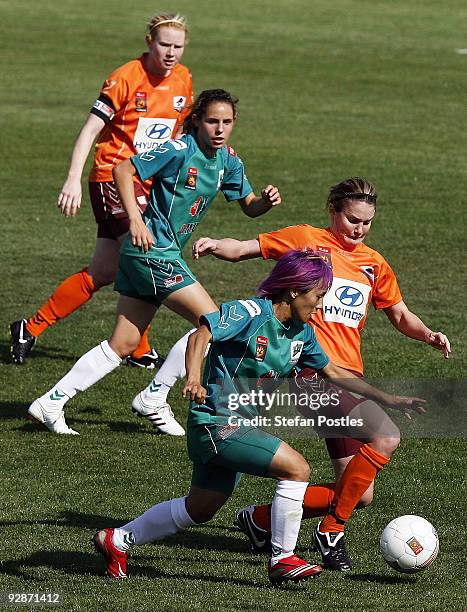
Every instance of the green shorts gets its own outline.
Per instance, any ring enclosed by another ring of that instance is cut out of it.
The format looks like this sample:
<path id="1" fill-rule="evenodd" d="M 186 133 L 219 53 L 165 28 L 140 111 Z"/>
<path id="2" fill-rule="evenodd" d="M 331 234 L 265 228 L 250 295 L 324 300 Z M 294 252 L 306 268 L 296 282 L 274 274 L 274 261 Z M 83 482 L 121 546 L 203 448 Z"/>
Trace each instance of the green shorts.
<path id="1" fill-rule="evenodd" d="M 271 462 L 281 443 L 280 439 L 254 427 L 240 427 L 231 434 L 228 426 L 221 427 L 215 424 L 203 424 L 191 426 L 188 423 L 187 434 L 188 455 L 193 463 L 192 485 L 204 489 L 222 492 L 227 495 L 231 495 L 235 489 L 243 473 L 266 477 L 268 473 Z"/>
<path id="2" fill-rule="evenodd" d="M 196 282 L 196 278 L 182 258 L 177 259 L 163 258 L 157 259 L 128 256 L 123 253 L 120 257 L 118 274 L 115 282 L 114 289 L 123 295 L 143 300 L 159 306 L 171 293 Z"/>

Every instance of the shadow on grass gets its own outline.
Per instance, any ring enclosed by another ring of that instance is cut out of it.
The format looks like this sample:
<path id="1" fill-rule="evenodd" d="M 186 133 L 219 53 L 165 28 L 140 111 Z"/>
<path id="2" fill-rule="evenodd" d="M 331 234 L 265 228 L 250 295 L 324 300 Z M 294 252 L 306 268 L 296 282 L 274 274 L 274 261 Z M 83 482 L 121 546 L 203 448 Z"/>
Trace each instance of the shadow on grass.
<path id="1" fill-rule="evenodd" d="M 164 544 L 172 545 L 191 550 L 203 550 L 238 552 L 248 552 L 249 548 L 246 538 L 238 537 L 241 532 L 232 526 L 212 524 L 203 525 L 198 529 L 186 530 L 164 539 Z M 93 531 L 106 527 L 113 528 L 126 523 L 128 519 L 118 519 L 103 515 L 88 514 L 69 511 L 64 511 L 55 518 L 51 518 L 11 521 L 0 521 L 0 527 L 27 525 L 78 528 L 88 530 L 91 538 Z"/>
<path id="2" fill-rule="evenodd" d="M 60 347 L 53 347 L 46 345 L 36 344 L 28 357 L 25 365 L 19 366 L 12 361 L 11 351 L 9 337 L 7 341 L 4 340 L 0 341 L 0 363 L 10 365 L 16 368 L 22 367 L 26 367 L 35 357 L 46 358 L 51 360 L 66 361 L 72 362 L 76 361 L 79 356 L 66 352 Z"/>
<path id="3" fill-rule="evenodd" d="M 27 414 L 28 409 L 30 404 L 21 402 L 0 402 L 0 418 L 4 419 L 8 418 L 15 419 L 25 419 Z"/>
<path id="4" fill-rule="evenodd" d="M 153 428 L 144 420 L 137 421 L 129 410 L 128 415 L 129 421 L 107 421 L 103 419 L 89 418 L 74 418 L 67 414 L 66 417 L 67 424 L 71 427 L 80 431 L 80 427 L 93 426 L 103 426 L 114 432 L 121 432 L 135 434 L 152 434 L 157 435 L 157 431 Z M 16 402 L 0 402 L 0 419 L 21 419 L 25 421 L 15 431 L 31 434 L 32 433 L 40 433 L 49 434 L 48 429 L 44 426 L 32 422 L 27 419 L 27 413 L 30 403 Z M 102 409 L 95 406 L 87 406 L 89 407 L 79 409 L 79 414 L 99 417 L 102 413 Z"/>
<path id="5" fill-rule="evenodd" d="M 362 574 L 352 574 L 344 576 L 345 579 L 357 582 L 369 582 L 383 584 L 399 584 L 415 582 L 415 578 L 413 576 L 405 575 L 406 576 L 398 575 L 393 575 L 375 574 L 366 573 Z"/>
<path id="6" fill-rule="evenodd" d="M 49 568 L 53 571 L 58 571 L 71 576 L 88 576 L 93 575 L 97 577 L 105 575 L 105 563 L 100 555 L 78 551 L 58 550 L 47 550 L 34 553 L 28 556 L 15 560 L 3 561 L 0 566 L 0 574 L 18 577 L 25 580 L 37 580 L 30 570 L 34 568 Z M 187 558 L 186 563 L 190 565 L 185 572 L 180 570 L 180 559 L 174 558 L 164 558 L 162 562 L 163 568 L 158 567 L 154 564 L 149 565 L 139 563 L 140 558 L 136 552 L 129 559 L 129 570 L 131 577 L 136 578 L 179 580 L 225 584 L 226 583 L 238 586 L 263 586 L 256 581 L 242 578 L 229 577 L 224 575 L 209 575 L 193 572 L 192 557 Z"/>
<path id="7" fill-rule="evenodd" d="M 92 530 L 102 529 L 104 527 L 109 527 L 111 528 L 120 526 L 126 523 L 128 519 L 117 519 L 102 515 L 88 514 L 69 511 L 62 511 L 54 518 L 49 518 L 12 521 L 0 521 L 0 527 L 4 526 L 25 525 L 36 525 L 66 527 L 81 528 Z"/>

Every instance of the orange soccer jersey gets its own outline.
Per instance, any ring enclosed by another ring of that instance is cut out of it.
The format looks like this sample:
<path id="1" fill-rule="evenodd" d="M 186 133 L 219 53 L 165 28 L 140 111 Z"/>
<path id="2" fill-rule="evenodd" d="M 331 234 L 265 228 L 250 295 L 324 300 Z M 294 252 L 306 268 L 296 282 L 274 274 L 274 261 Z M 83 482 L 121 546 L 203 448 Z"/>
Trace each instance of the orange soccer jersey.
<path id="1" fill-rule="evenodd" d="M 372 302 L 376 309 L 386 308 L 398 303 L 402 298 L 395 275 L 390 266 L 378 252 L 361 243 L 353 249 L 344 248 L 330 230 L 304 224 L 289 227 L 273 232 L 259 235 L 261 253 L 264 259 L 278 259 L 291 249 L 302 249 L 307 247 L 319 252 L 331 260 L 334 278 L 330 289 L 323 300 L 323 309 L 314 316 L 313 327 L 320 344 L 333 362 L 342 367 L 363 374 L 363 365 L 360 350 L 360 337 L 367 315 L 369 303 Z"/>
<path id="2" fill-rule="evenodd" d="M 164 77 L 148 74 L 144 64 L 144 54 L 139 58 L 129 62 L 115 70 L 104 83 L 99 96 L 90 111 L 105 121 L 106 125 L 99 135 L 95 148 L 94 162 L 89 177 L 89 181 L 102 182 L 112 181 L 112 167 L 135 154 L 153 149 L 176 134 L 188 112 L 188 107 L 193 99 L 192 78 L 188 68 L 179 64 L 174 67 L 169 76 Z"/>

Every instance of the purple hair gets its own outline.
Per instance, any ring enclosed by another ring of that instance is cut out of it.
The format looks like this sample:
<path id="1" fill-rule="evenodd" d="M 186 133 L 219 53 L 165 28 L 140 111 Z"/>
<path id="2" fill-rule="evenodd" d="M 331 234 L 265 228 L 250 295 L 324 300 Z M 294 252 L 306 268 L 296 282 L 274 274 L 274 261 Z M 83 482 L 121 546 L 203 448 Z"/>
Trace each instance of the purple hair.
<path id="1" fill-rule="evenodd" d="M 294 289 L 301 293 L 306 292 L 314 288 L 321 288 L 326 291 L 330 288 L 333 278 L 332 267 L 323 256 L 311 250 L 292 250 L 280 258 L 270 274 L 257 288 L 257 296 L 271 299 L 280 295 L 287 289 Z"/>

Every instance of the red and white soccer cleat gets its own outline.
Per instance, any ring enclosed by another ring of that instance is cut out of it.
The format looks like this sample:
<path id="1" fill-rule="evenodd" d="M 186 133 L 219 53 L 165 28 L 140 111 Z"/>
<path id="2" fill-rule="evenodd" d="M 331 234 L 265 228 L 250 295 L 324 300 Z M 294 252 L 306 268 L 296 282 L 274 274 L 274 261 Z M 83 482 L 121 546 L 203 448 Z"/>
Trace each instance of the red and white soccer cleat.
<path id="1" fill-rule="evenodd" d="M 111 578 L 116 579 L 127 579 L 126 568 L 127 554 L 117 549 L 112 542 L 113 529 L 107 528 L 97 532 L 92 538 L 92 542 L 96 551 L 100 553 L 106 558 L 107 564 L 106 574 Z"/>
<path id="2" fill-rule="evenodd" d="M 281 559 L 273 565 L 269 560 L 268 569 L 268 577 L 272 584 L 279 584 L 286 581 L 291 581 L 296 582 L 307 579 L 317 577 L 323 572 L 323 568 L 319 565 L 311 564 L 295 555 L 291 555 L 291 556 Z"/>

